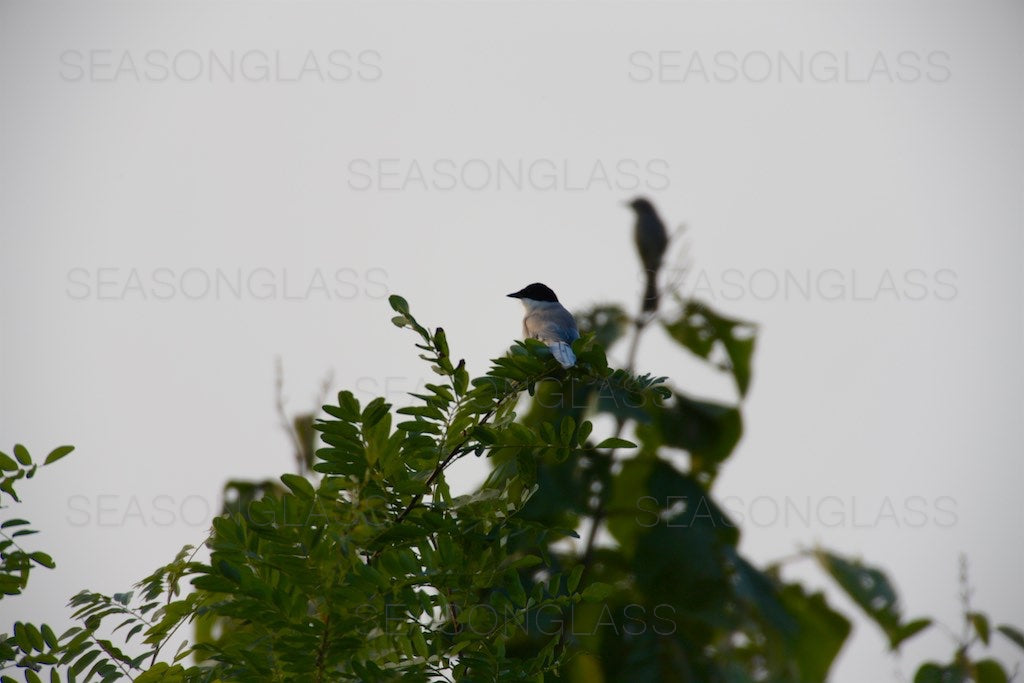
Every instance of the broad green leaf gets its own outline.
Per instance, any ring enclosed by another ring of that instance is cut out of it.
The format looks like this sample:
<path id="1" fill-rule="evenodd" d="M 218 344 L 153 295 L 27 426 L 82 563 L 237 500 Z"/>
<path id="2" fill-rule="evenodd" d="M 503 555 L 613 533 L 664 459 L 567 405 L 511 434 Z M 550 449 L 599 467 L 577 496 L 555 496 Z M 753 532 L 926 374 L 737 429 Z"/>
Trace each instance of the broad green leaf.
<path id="1" fill-rule="evenodd" d="M 19 463 L 24 466 L 28 466 L 32 464 L 31 456 L 25 447 L 19 443 L 14 446 L 14 454 Z"/>
<path id="2" fill-rule="evenodd" d="M 569 593 L 575 593 L 580 581 L 585 565 L 579 564 L 572 569 L 567 580 L 567 589 Z"/>
<path id="3" fill-rule="evenodd" d="M 449 356 L 449 349 L 446 336 L 444 331 L 442 328 L 438 327 L 435 332 L 433 340 L 435 346 L 440 356 L 445 357 Z"/>
<path id="4" fill-rule="evenodd" d="M 469 383 L 469 374 L 465 367 L 465 360 L 460 360 L 453 374 L 453 379 L 455 392 L 460 396 L 466 393 Z"/>
<path id="5" fill-rule="evenodd" d="M 34 625 L 30 623 L 26 623 L 24 626 L 33 648 L 37 651 L 42 652 L 46 646 L 42 635 L 39 629 Z"/>
<path id="6" fill-rule="evenodd" d="M 782 635 L 788 650 L 798 664 L 802 682 L 825 681 L 837 656 L 850 633 L 851 623 L 841 614 L 830 608 L 822 593 L 807 594 L 802 587 L 795 583 L 781 587 L 779 597 L 788 614 L 796 620 L 798 627 L 795 632 Z"/>
<path id="7" fill-rule="evenodd" d="M 593 425 L 590 421 L 584 420 L 579 427 L 577 437 L 577 443 L 582 446 L 589 437 L 593 429 Z"/>
<path id="8" fill-rule="evenodd" d="M 1022 649 L 1024 649 L 1024 633 L 1012 626 L 1003 624 L 997 627 L 997 631 L 998 631 L 1018 645 Z"/>
<path id="9" fill-rule="evenodd" d="M 977 683 L 1007 683 L 1009 679 L 1007 673 L 999 663 L 992 659 L 986 659 L 974 663 L 973 667 L 975 676 Z"/>
<path id="10" fill-rule="evenodd" d="M 582 598 L 587 601 L 591 601 L 598 602 L 606 599 L 615 592 L 614 587 L 605 583 L 595 582 L 587 586 L 582 593 Z"/>
<path id="11" fill-rule="evenodd" d="M 286 473 L 281 476 L 281 481 L 298 497 L 308 500 L 315 497 L 315 490 L 310 482 L 304 477 L 294 474 Z"/>
<path id="12" fill-rule="evenodd" d="M 711 357 L 717 349 L 721 349 L 726 357 L 719 364 L 719 368 L 731 372 L 741 397 L 746 396 L 751 377 L 751 366 L 756 336 L 756 327 L 750 323 L 722 316 L 705 304 L 693 300 L 685 302 L 682 314 L 675 322 L 665 324 L 666 332 L 683 346 L 705 360 L 717 360 Z"/>
<path id="13" fill-rule="evenodd" d="M 565 416 L 560 423 L 559 438 L 558 442 L 565 446 L 569 446 L 573 445 L 573 435 L 575 431 L 575 420 L 570 416 Z"/>
<path id="14" fill-rule="evenodd" d="M 658 524 L 660 508 L 657 501 L 649 492 L 648 481 L 654 466 L 654 460 L 634 457 L 622 462 L 619 472 L 611 481 L 611 495 L 607 507 L 608 516 L 607 523 L 608 531 L 617 542 L 626 559 L 632 558 L 635 551 L 638 535 Z"/>
<path id="15" fill-rule="evenodd" d="M 438 435 L 441 433 L 441 429 L 436 423 L 423 420 L 417 420 L 398 423 L 395 427 L 403 431 L 415 434 L 433 434 Z"/>
<path id="16" fill-rule="evenodd" d="M 55 563 L 49 555 L 40 551 L 31 552 L 30 554 L 31 559 L 40 565 L 50 569 L 55 568 Z"/>
<path id="17" fill-rule="evenodd" d="M 895 590 L 885 574 L 879 570 L 865 565 L 857 561 L 851 561 L 829 552 L 819 549 L 814 554 L 821 565 L 836 581 L 840 586 L 882 629 L 889 639 L 891 650 L 897 649 L 902 641 L 919 632 L 929 625 L 930 621 L 926 619 L 920 619 L 905 624 L 901 623 L 900 610 Z"/>
<path id="18" fill-rule="evenodd" d="M 407 316 L 409 315 L 409 304 L 403 297 L 396 295 L 391 295 L 389 298 L 389 302 L 392 308 L 397 312 Z"/>
<path id="19" fill-rule="evenodd" d="M 13 629 L 13 635 L 19 647 L 25 652 L 31 652 L 32 648 L 32 642 L 28 634 L 25 624 L 21 622 L 15 622 Z"/>
<path id="20" fill-rule="evenodd" d="M 901 625 L 896 641 L 897 645 L 927 628 L 931 626 L 932 620 L 928 618 L 920 618 Z"/>
<path id="21" fill-rule="evenodd" d="M 918 670 L 914 679 L 914 683 L 971 683 L 971 676 L 969 671 L 965 665 L 956 662 L 943 666 L 930 662 L 921 666 Z"/>
<path id="22" fill-rule="evenodd" d="M 596 448 L 601 449 L 637 448 L 637 444 L 625 439 L 613 437 L 609 437 L 597 444 Z"/>
<path id="23" fill-rule="evenodd" d="M 44 461 L 44 465 L 48 465 L 59 460 L 72 452 L 75 447 L 68 445 L 67 445 L 56 448 L 50 452 Z"/>
<path id="24" fill-rule="evenodd" d="M 0 470 L 9 471 L 15 471 L 20 469 L 18 463 L 6 453 L 0 452 Z"/>
<path id="25" fill-rule="evenodd" d="M 984 644 L 988 645 L 990 638 L 990 628 L 988 619 L 983 613 L 977 612 L 967 612 L 967 617 Z"/>
<path id="26" fill-rule="evenodd" d="M 719 464 L 731 454 L 741 438 L 743 431 L 742 415 L 737 407 L 718 403 L 694 399 L 678 391 L 672 404 L 656 412 L 654 424 L 659 433 L 659 441 L 668 446 L 682 449 L 690 453 L 692 468 L 696 472 L 716 473 Z"/>

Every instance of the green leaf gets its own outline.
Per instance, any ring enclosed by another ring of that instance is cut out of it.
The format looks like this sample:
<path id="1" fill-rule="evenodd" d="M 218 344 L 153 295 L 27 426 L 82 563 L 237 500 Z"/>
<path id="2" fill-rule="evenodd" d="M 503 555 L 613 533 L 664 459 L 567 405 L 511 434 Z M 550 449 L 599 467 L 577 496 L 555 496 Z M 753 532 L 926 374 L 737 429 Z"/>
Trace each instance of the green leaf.
<path id="1" fill-rule="evenodd" d="M 535 555 L 525 555 L 514 560 L 506 565 L 502 565 L 506 568 L 516 569 L 517 570 L 534 566 L 543 563 L 543 560 L 539 557 Z"/>
<path id="2" fill-rule="evenodd" d="M 5 521 L 0 525 L 0 529 L 4 529 L 15 526 L 19 526 L 26 525 L 30 523 L 29 521 L 23 519 L 16 518 Z"/>
<path id="3" fill-rule="evenodd" d="M 16 444 L 14 447 L 14 454 L 18 461 L 21 465 L 28 466 L 32 464 L 31 456 L 29 454 L 26 448 L 20 444 Z"/>
<path id="4" fill-rule="evenodd" d="M 31 559 L 40 565 L 50 569 L 55 568 L 55 563 L 49 554 L 39 551 L 30 553 Z"/>
<path id="5" fill-rule="evenodd" d="M 445 417 L 442 411 L 435 407 L 429 405 L 425 406 L 418 405 L 416 406 L 410 406 L 399 408 L 396 412 L 403 415 L 410 415 L 422 417 L 429 420 L 441 420 Z"/>
<path id="6" fill-rule="evenodd" d="M 280 476 L 282 482 L 298 497 L 307 500 L 312 499 L 315 495 L 315 490 L 310 482 L 302 476 L 287 473 Z"/>
<path id="7" fill-rule="evenodd" d="M 50 452 L 44 461 L 44 465 L 48 465 L 59 460 L 72 452 L 75 447 L 68 445 L 67 445 L 56 448 Z"/>
<path id="8" fill-rule="evenodd" d="M 562 420 L 560 425 L 559 442 L 563 445 L 568 446 L 572 446 L 572 439 L 575 429 L 575 422 L 571 416 L 565 416 Z"/>
<path id="9" fill-rule="evenodd" d="M 914 683 L 946 683 L 945 674 L 946 668 L 939 665 L 933 662 L 928 662 L 921 666 L 917 671 L 914 678 Z"/>
<path id="10" fill-rule="evenodd" d="M 905 624 L 901 623 L 900 610 L 895 590 L 887 577 L 879 570 L 865 565 L 857 561 L 850 561 L 830 552 L 819 549 L 813 553 L 821 565 L 836 581 L 840 586 L 882 629 L 890 640 L 890 649 L 896 650 L 903 641 L 927 627 L 931 622 L 927 619 L 919 619 Z"/>
<path id="11" fill-rule="evenodd" d="M 433 338 L 433 342 L 438 352 L 439 356 L 443 358 L 449 356 L 449 348 L 444 330 L 439 327 L 436 330 Z"/>
<path id="12" fill-rule="evenodd" d="M 619 545 L 625 558 L 632 558 L 636 548 L 638 538 L 641 533 L 657 524 L 659 519 L 658 501 L 650 494 L 648 485 L 655 462 L 652 458 L 633 457 L 624 461 L 618 474 L 611 482 L 611 496 L 608 505 L 609 515 L 607 523 L 607 529 Z"/>
<path id="13" fill-rule="evenodd" d="M 465 367 L 465 360 L 461 360 L 455 370 L 453 376 L 453 382 L 456 393 L 461 396 L 461 395 L 465 394 L 469 384 L 469 374 Z"/>
<path id="14" fill-rule="evenodd" d="M 569 593 L 575 593 L 578 586 L 584 570 L 584 564 L 579 564 L 572 569 L 567 580 L 567 589 Z"/>
<path id="15" fill-rule="evenodd" d="M 8 455 L 6 453 L 0 452 L 0 470 L 10 471 L 20 470 L 18 463 Z"/>
<path id="16" fill-rule="evenodd" d="M 743 431 L 742 415 L 737 407 L 714 402 L 694 399 L 678 391 L 671 405 L 655 413 L 654 425 L 660 435 L 660 441 L 666 445 L 688 451 L 691 455 L 692 469 L 698 472 L 704 471 L 714 474 L 719 464 L 731 454 L 741 438 Z"/>
<path id="17" fill-rule="evenodd" d="M 516 607 L 521 608 L 525 607 L 528 599 L 517 572 L 514 570 L 507 570 L 503 575 L 502 585 L 508 593 L 508 597 Z"/>
<path id="18" fill-rule="evenodd" d="M 411 635 L 412 644 L 417 655 L 425 659 L 430 656 L 430 651 L 422 632 L 421 628 L 414 628 Z"/>
<path id="19" fill-rule="evenodd" d="M 27 653 L 31 652 L 32 648 L 32 643 L 25 625 L 21 622 L 15 622 L 13 629 L 13 634 L 16 641 L 21 650 Z"/>
<path id="20" fill-rule="evenodd" d="M 396 428 L 412 434 L 421 434 L 425 433 L 434 434 L 441 434 L 441 429 L 436 423 L 423 420 L 417 420 L 398 423 Z"/>
<path id="21" fill-rule="evenodd" d="M 997 627 L 997 631 L 998 631 L 1018 645 L 1022 649 L 1024 649 L 1024 633 L 1012 626 L 1004 624 Z"/>
<path id="22" fill-rule="evenodd" d="M 702 358 L 710 361 L 716 349 L 722 349 L 728 361 L 719 363 L 720 368 L 731 372 L 741 397 L 746 396 L 751 377 L 751 362 L 755 346 L 756 328 L 752 323 L 728 318 L 717 313 L 707 305 L 697 301 L 692 300 L 685 303 L 681 317 L 673 323 L 666 323 L 665 328 L 669 335 L 683 346 Z"/>
<path id="23" fill-rule="evenodd" d="M 603 449 L 633 448 L 637 448 L 637 444 L 625 439 L 614 437 L 604 439 L 594 448 Z"/>
<path id="24" fill-rule="evenodd" d="M 25 628 L 33 647 L 37 651 L 42 652 L 45 647 L 45 643 L 41 633 L 37 627 L 30 623 L 26 623 Z"/>
<path id="25" fill-rule="evenodd" d="M 902 625 L 896 640 L 897 645 L 929 627 L 933 623 L 931 619 L 927 618 L 919 618 Z"/>
<path id="26" fill-rule="evenodd" d="M 338 407 L 340 410 L 342 419 L 352 422 L 358 421 L 360 417 L 360 404 L 352 392 L 347 390 L 339 392 L 338 397 Z"/>
<path id="27" fill-rule="evenodd" d="M 77 660 L 70 670 L 73 675 L 78 676 L 100 655 L 101 651 L 97 649 L 95 650 L 89 650 Z"/>
<path id="28" fill-rule="evenodd" d="M 0 479 L 0 491 L 4 491 L 16 501 L 21 502 L 14 488 L 15 477 L 8 478 Z"/>
<path id="29" fill-rule="evenodd" d="M 779 598 L 786 611 L 797 622 L 797 630 L 783 636 L 790 654 L 798 663 L 802 681 L 825 681 L 832 666 L 851 630 L 850 622 L 841 614 L 830 608 L 822 594 L 816 593 L 808 595 L 799 584 L 789 584 L 780 589 Z"/>
<path id="30" fill-rule="evenodd" d="M 392 308 L 397 312 L 407 316 L 409 315 L 409 304 L 403 297 L 396 295 L 391 295 L 389 298 L 389 302 Z"/>
<path id="31" fill-rule="evenodd" d="M 365 429 L 373 426 L 380 422 L 389 412 L 391 406 L 381 396 L 372 400 L 364 409 L 361 415 L 361 420 Z"/>
<path id="32" fill-rule="evenodd" d="M 595 582 L 588 585 L 584 590 L 582 594 L 583 600 L 593 602 L 599 602 L 604 600 L 615 592 L 614 587 L 605 583 Z"/>
<path id="33" fill-rule="evenodd" d="M 988 619 L 983 613 L 977 612 L 968 612 L 966 616 L 984 644 L 988 645 L 990 638 L 990 628 Z"/>
<path id="34" fill-rule="evenodd" d="M 990 659 L 987 659 L 976 662 L 973 666 L 976 683 L 1008 683 L 1008 676 L 1004 669 L 997 661 Z"/>
<path id="35" fill-rule="evenodd" d="M 47 646 L 51 648 L 56 648 L 59 642 L 58 639 L 50 626 L 43 624 L 41 627 L 41 633 Z"/>
<path id="36" fill-rule="evenodd" d="M 584 420 L 580 425 L 578 430 L 577 439 L 578 444 L 583 445 L 589 437 L 593 429 L 593 425 L 590 421 Z"/>

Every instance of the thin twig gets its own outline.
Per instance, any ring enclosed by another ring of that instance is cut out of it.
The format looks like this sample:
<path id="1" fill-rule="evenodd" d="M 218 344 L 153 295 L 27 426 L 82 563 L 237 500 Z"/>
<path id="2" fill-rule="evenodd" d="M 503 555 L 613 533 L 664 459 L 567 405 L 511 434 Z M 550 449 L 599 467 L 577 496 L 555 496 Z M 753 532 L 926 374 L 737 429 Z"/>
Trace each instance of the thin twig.
<path id="1" fill-rule="evenodd" d="M 283 393 L 283 364 L 279 355 L 275 361 L 275 404 L 281 426 L 288 435 L 293 445 L 297 474 L 302 475 L 305 471 L 305 467 L 302 444 L 285 409 Z"/>
<path id="2" fill-rule="evenodd" d="M 158 654 L 161 649 L 171 638 L 186 620 L 183 617 L 167 634 L 163 641 L 155 646 L 149 667 L 155 666 Z M 201 548 L 205 546 L 215 533 L 215 529 L 211 528 L 203 542 L 195 546 L 192 552 L 184 564 L 186 567 L 191 564 Z M 169 605 L 171 601 L 172 593 L 170 586 L 168 588 L 168 597 L 167 604 Z"/>
<path id="3" fill-rule="evenodd" d="M 394 524 L 402 522 L 421 501 L 432 485 L 451 461 L 458 455 L 469 451 L 464 448 L 472 435 L 468 433 L 459 443 L 435 468 L 424 484 L 424 491 L 415 494 L 410 502 L 396 518 Z M 493 415 L 497 408 L 496 406 L 487 412 L 476 426 L 485 424 Z"/>
<path id="4" fill-rule="evenodd" d="M 324 661 L 329 640 L 330 630 L 330 611 L 325 616 L 325 628 L 322 640 L 318 649 L 316 664 L 317 668 L 317 672 L 316 679 L 317 683 L 323 682 L 324 666 Z"/>
<path id="5" fill-rule="evenodd" d="M 597 532 L 607 513 L 603 491 L 598 493 L 597 503 L 591 513 L 592 520 L 581 560 L 584 574 L 590 569 L 593 559 Z M 640 337 L 643 330 L 654 317 L 642 314 L 635 320 L 633 337 L 631 341 L 627 362 L 627 370 L 631 375 L 634 371 L 636 358 Z M 620 415 L 616 420 L 616 427 L 613 438 L 619 438 L 625 426 L 626 420 Z M 608 459 L 614 457 L 615 449 L 611 449 L 607 455 Z"/>

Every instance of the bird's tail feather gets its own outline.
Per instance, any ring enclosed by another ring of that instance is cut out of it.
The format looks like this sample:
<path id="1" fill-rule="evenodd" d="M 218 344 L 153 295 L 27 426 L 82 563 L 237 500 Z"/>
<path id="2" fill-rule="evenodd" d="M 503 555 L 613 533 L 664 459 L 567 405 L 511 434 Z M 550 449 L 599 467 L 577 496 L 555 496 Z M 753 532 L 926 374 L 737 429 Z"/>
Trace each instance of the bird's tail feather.
<path id="1" fill-rule="evenodd" d="M 563 368 L 568 368 L 576 364 L 576 358 L 571 347 L 568 343 L 559 341 L 560 342 L 549 342 L 548 346 L 554 358 L 561 364 Z"/>
<path id="2" fill-rule="evenodd" d="M 647 278 L 642 310 L 646 312 L 656 311 L 658 305 L 659 294 L 657 288 L 656 275 L 649 271 Z"/>

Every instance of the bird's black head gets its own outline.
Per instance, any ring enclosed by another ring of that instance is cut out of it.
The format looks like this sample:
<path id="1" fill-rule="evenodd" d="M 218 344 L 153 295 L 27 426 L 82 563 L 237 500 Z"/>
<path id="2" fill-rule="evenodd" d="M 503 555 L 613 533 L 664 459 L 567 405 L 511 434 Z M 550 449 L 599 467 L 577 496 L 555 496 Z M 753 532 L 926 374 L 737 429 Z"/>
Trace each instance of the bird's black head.
<path id="1" fill-rule="evenodd" d="M 655 209 L 649 200 L 643 197 L 637 197 L 627 203 L 636 213 L 641 215 L 655 212 Z"/>
<path id="2" fill-rule="evenodd" d="M 538 301 L 557 302 L 558 300 L 555 294 L 550 288 L 543 284 L 539 283 L 533 283 L 516 292 L 506 295 L 513 298 L 528 299 Z"/>

